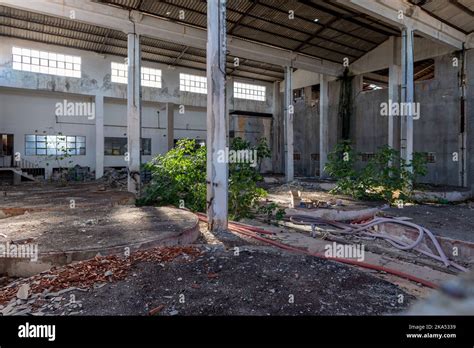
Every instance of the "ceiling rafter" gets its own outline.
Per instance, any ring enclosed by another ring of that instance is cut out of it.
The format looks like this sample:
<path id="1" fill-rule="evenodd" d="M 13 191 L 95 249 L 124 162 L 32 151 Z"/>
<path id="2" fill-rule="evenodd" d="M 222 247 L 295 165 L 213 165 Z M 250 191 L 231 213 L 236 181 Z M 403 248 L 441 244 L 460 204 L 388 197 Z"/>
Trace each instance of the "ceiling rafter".
<path id="1" fill-rule="evenodd" d="M 379 22 L 377 24 L 384 27 L 392 31 L 389 31 L 372 26 L 370 24 L 366 23 L 354 18 L 354 16 L 361 16 L 360 14 L 344 9 L 346 11 L 352 13 L 352 16 L 347 16 L 329 8 L 316 3 L 311 0 L 297 0 L 301 3 L 307 6 L 337 17 L 350 23 L 355 24 L 361 27 L 386 36 L 399 35 L 398 31 Z M 341 7 L 333 3 L 329 4 L 339 9 L 343 9 Z"/>
<path id="2" fill-rule="evenodd" d="M 283 35 L 270 31 L 254 27 L 246 24 L 240 23 L 239 25 L 246 28 L 271 35 L 277 36 L 287 40 L 291 40 L 300 43 L 305 41 L 296 38 Z M 313 33 L 309 33 L 296 28 L 273 22 L 263 18 L 248 14 L 248 17 L 270 23 L 274 25 L 283 27 L 309 36 Z M 161 0 L 160 3 L 172 6 L 204 16 L 207 16 L 206 12 L 200 11 L 195 9 L 170 2 L 166 0 Z M 311 46 L 341 55 L 342 56 L 356 57 L 358 56 L 340 51 L 313 43 L 309 43 Z M 312 54 L 312 56 L 334 62 L 338 63 L 341 61 L 318 55 Z M 326 38 L 321 38 L 326 41 L 330 41 L 341 46 L 348 46 L 342 43 L 336 42 Z M 365 53 L 367 52 L 349 45 L 348 49 L 357 50 Z M 140 11 L 143 13 L 157 16 L 158 14 L 147 11 Z M 227 11 L 232 11 L 238 14 L 244 14 L 242 12 L 228 8 Z M 125 6 L 122 7 L 129 10 L 137 10 L 135 7 Z M 187 21 L 177 20 L 177 22 L 194 25 L 194 24 Z M 243 36 L 238 36 L 247 39 L 251 39 L 256 42 L 265 43 L 264 42 Z M 278 45 L 273 44 L 276 47 L 287 49 L 289 48 Z M 228 20 L 233 26 L 236 22 Z M 102 3 L 107 3 L 109 2 L 103 1 Z"/>

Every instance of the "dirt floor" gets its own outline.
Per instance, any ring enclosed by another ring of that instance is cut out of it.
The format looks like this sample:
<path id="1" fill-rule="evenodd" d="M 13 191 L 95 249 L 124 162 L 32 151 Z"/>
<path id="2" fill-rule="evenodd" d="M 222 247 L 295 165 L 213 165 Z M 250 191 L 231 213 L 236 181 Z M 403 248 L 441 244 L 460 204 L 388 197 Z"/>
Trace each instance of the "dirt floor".
<path id="1" fill-rule="evenodd" d="M 129 192 L 109 188 L 93 183 L 77 183 L 63 186 L 49 184 L 18 186 L 9 187 L 0 198 L 0 211 L 6 218 L 0 218 L 0 241 L 27 241 L 38 244 L 39 253 L 57 253 L 73 251 L 104 250 L 108 248 L 153 242 L 171 238 L 183 231 L 193 228 L 197 222 L 195 216 L 185 211 L 163 207 L 137 207 L 133 204 L 134 198 Z"/>
<path id="2" fill-rule="evenodd" d="M 240 247 L 236 255 L 236 249 L 219 246 L 198 246 L 202 254 L 194 258 L 178 257 L 169 262 L 138 262 L 127 270 L 127 276 L 123 279 L 107 282 L 99 282 L 87 291 L 74 290 L 67 293 L 53 295 L 43 292 L 48 297 L 34 300 L 41 306 L 33 310 L 28 308 L 26 303 L 19 303 L 13 315 L 181 315 L 378 315 L 395 313 L 405 310 L 416 299 L 395 285 L 353 268 L 330 261 L 284 252 L 261 246 Z"/>
<path id="3" fill-rule="evenodd" d="M 414 223 L 421 225 L 427 228 L 435 234 L 440 236 L 474 242 L 474 204 L 464 203 L 458 204 L 439 204 L 407 205 L 400 209 L 393 207 L 385 211 L 389 214 L 396 216 L 403 216 L 411 218 Z"/>
<path id="4" fill-rule="evenodd" d="M 262 247 L 242 248 L 237 257 L 233 249 L 214 248 L 207 250 L 196 261 L 183 263 L 178 260 L 160 266 L 150 263 L 142 263 L 131 269 L 135 275 L 117 283 L 110 283 L 89 293 L 76 293 L 76 299 L 82 301 L 83 315 L 146 315 L 154 308 L 164 308 L 159 311 L 160 315 L 369 315 L 377 315 L 398 312 L 406 308 L 414 299 L 393 285 L 364 273 L 333 262 L 281 252 Z M 398 297 L 401 293 L 406 297 L 403 304 L 398 303 Z"/>
<path id="5" fill-rule="evenodd" d="M 474 201 L 449 204 L 437 204 L 433 203 L 425 204 L 407 204 L 400 208 L 387 206 L 383 211 L 392 216 L 400 216 L 412 218 L 412 222 L 427 228 L 437 235 L 449 238 L 474 242 Z M 332 194 L 324 190 L 319 189 L 317 184 L 314 180 L 309 182 L 301 181 L 293 185 L 267 184 L 266 188 L 270 193 L 268 197 L 269 200 L 278 203 L 283 207 L 287 207 L 290 202 L 289 190 L 290 188 L 302 191 L 302 196 L 311 200 L 332 201 L 338 200 L 343 204 L 336 209 L 347 210 L 352 209 L 356 210 L 360 209 L 386 206 L 385 202 L 364 201 L 356 200 L 348 196 Z"/>
<path id="6" fill-rule="evenodd" d="M 212 234 L 206 231 L 205 225 L 201 222 L 201 235 L 193 245 L 200 254 L 191 256 L 176 249 L 150 250 L 150 257 L 132 256 L 133 261 L 105 257 L 61 267 L 31 278 L 10 279 L 0 276 L 0 314 L 5 315 L 258 315 L 380 315 L 404 312 L 416 299 L 412 294 L 420 295 L 428 289 L 410 281 L 408 287 L 390 277 L 331 261 L 289 252 L 266 246 L 249 238 L 231 233 Z M 27 192 L 14 188 L 5 194 L 0 205 L 7 217 L 3 219 L 4 224 L 13 219 L 24 219 L 22 227 L 25 231 L 48 230 L 48 220 L 36 225 L 29 222 L 37 214 L 54 211 L 59 217 L 58 205 L 68 205 L 71 192 L 61 188 L 53 195 L 54 187 L 48 187 L 48 192 L 32 186 Z M 75 227 L 92 231 L 100 226 L 107 209 L 113 209 L 123 222 L 128 212 L 119 213 L 125 198 L 120 191 L 103 192 L 102 187 L 91 185 L 79 187 L 74 195 L 81 202 L 81 194 L 87 196 L 86 201 L 98 203 L 81 211 L 81 219 L 89 218 L 92 222 Z M 456 221 L 454 231 L 460 231 L 473 224 L 465 221 L 474 215 L 468 206 L 449 212 L 446 206 L 407 206 L 402 209 L 389 209 L 387 213 L 412 217 L 417 224 L 431 223 L 442 229 Z M 355 205 L 362 208 L 377 206 L 378 202 L 356 202 L 345 197 L 339 197 L 346 206 Z M 288 199 L 287 190 L 272 190 L 273 197 L 280 198 L 282 206 Z M 68 231 L 72 220 L 65 220 L 68 226 L 55 225 L 55 232 Z M 311 193 L 322 201 L 331 198 L 325 191 Z M 22 210 L 25 205 L 35 206 L 37 210 L 26 216 Z M 173 253 L 174 257 L 162 258 L 161 252 Z M 120 228 L 111 223 L 108 233 Z M 21 294 L 26 286 L 26 298 Z M 132 214 L 134 220 L 143 221 Z M 419 288 L 412 291 L 408 288 Z"/>

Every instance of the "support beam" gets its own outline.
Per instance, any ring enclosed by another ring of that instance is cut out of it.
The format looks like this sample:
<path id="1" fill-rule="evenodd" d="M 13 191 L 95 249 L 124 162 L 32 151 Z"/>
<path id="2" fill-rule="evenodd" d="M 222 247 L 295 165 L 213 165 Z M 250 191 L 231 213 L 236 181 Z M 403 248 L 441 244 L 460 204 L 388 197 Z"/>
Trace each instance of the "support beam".
<path id="1" fill-rule="evenodd" d="M 96 146 L 96 155 L 95 178 L 100 179 L 104 173 L 104 99 L 103 95 L 95 95 L 95 124 Z"/>
<path id="2" fill-rule="evenodd" d="M 467 39 L 467 35 L 435 18 L 418 6 L 410 4 L 408 1 L 402 0 L 336 0 L 336 2 L 354 9 L 390 24 L 398 26 L 399 28 L 408 27 L 425 37 L 438 41 L 451 46 L 457 49 L 462 49 L 464 43 Z M 403 11 L 403 16 L 400 16 L 400 11 Z"/>
<path id="3" fill-rule="evenodd" d="M 174 104 L 172 103 L 166 103 L 166 109 L 167 129 L 167 140 L 168 144 L 167 148 L 169 152 L 174 146 Z"/>
<path id="4" fill-rule="evenodd" d="M 329 104 L 328 81 L 328 77 L 324 75 L 320 75 L 320 96 L 319 100 L 320 108 L 320 148 L 320 178 L 326 177 L 324 172 L 324 168 L 326 164 L 329 150 Z"/>
<path id="5" fill-rule="evenodd" d="M 285 165 L 285 176 L 286 182 L 290 182 L 294 180 L 294 147 L 293 124 L 294 116 L 293 93 L 292 82 L 293 84 L 293 68 L 289 66 L 285 66 L 285 71 L 284 101 L 284 121 Z"/>
<path id="6" fill-rule="evenodd" d="M 227 125 L 226 108 L 226 68 L 226 0 L 215 0 L 207 2 L 208 35 L 207 52 L 207 86 L 208 90 L 207 97 L 207 202 L 208 230 L 215 232 L 227 230 L 228 216 L 228 165 L 227 160 L 219 160 L 219 155 L 226 152 Z"/>
<path id="7" fill-rule="evenodd" d="M 396 64 L 389 65 L 388 99 L 388 105 L 394 105 L 391 103 L 399 103 L 399 92 L 401 80 L 401 70 L 400 66 Z M 398 147 L 398 142 L 399 141 L 395 142 L 395 135 L 396 129 L 394 121 L 397 117 L 396 115 L 392 115 L 392 108 L 389 108 L 388 123 L 388 136 L 387 143 L 390 148 L 395 149 Z"/>
<path id="8" fill-rule="evenodd" d="M 174 22 L 134 11 L 130 11 L 102 4 L 89 0 L 0 0 L 1 5 L 68 19 L 73 15 L 75 21 L 126 32 L 135 32 L 140 35 L 172 42 L 191 47 L 206 49 L 207 39 L 207 30 Z M 303 54 L 295 53 L 290 50 L 279 48 L 234 37 L 230 37 L 226 53 L 240 58 L 254 60 L 282 66 L 291 65 L 295 68 L 337 76 L 343 71 L 340 64 Z M 130 18 L 135 19 L 133 24 Z"/>
<path id="9" fill-rule="evenodd" d="M 128 143 L 127 148 L 128 154 L 127 158 L 128 162 L 128 191 L 134 193 L 138 196 L 140 195 L 140 176 L 141 154 L 140 150 L 141 142 L 141 63 L 140 36 L 134 33 L 128 33 L 128 75 L 127 98 L 127 131 Z"/>
<path id="10" fill-rule="evenodd" d="M 388 105 L 394 105 L 391 103 L 400 103 L 400 98 L 401 73 L 400 59 L 401 55 L 397 43 L 398 40 L 394 37 L 390 37 L 389 42 L 389 48 L 390 60 L 388 82 Z M 388 124 L 388 136 L 387 143 L 390 148 L 395 149 L 399 149 L 399 136 L 398 131 L 399 127 L 395 123 L 397 116 L 392 114 L 392 108 L 389 109 Z"/>
<path id="11" fill-rule="evenodd" d="M 401 122 L 401 137 L 400 142 L 401 152 L 401 156 L 405 163 L 410 164 L 413 158 L 413 110 L 412 106 L 414 102 L 414 73 L 413 40 L 413 32 L 412 28 L 408 27 L 402 30 L 402 55 L 401 59 L 402 63 L 402 85 L 401 90 L 402 94 L 401 98 L 401 102 L 409 106 L 407 109 L 409 111 L 407 116 L 403 116 L 400 118 Z M 410 165 L 409 170 L 412 171 L 413 169 Z"/>
<path id="12" fill-rule="evenodd" d="M 272 122 L 272 165 L 274 173 L 282 173 L 284 167 L 283 160 L 284 146 L 283 142 L 284 137 L 283 132 L 284 116 L 282 112 L 282 103 L 280 89 L 280 82 L 273 82 L 273 106 L 272 111 L 273 115 Z"/>

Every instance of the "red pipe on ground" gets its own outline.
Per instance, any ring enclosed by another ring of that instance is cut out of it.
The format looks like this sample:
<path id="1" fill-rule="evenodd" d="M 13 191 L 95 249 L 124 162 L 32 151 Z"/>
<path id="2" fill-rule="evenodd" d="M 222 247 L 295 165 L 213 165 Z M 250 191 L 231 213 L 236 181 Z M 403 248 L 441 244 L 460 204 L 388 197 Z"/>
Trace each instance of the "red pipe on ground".
<path id="1" fill-rule="evenodd" d="M 406 279 L 413 281 L 434 289 L 438 288 L 438 285 L 418 277 L 396 270 L 377 265 L 367 263 L 348 259 L 340 258 L 326 257 L 325 255 L 314 253 L 298 248 L 294 247 L 275 241 L 255 235 L 253 229 L 264 231 L 264 234 L 274 234 L 274 233 L 250 226 L 252 229 L 243 226 L 247 226 L 249 225 L 237 224 L 233 222 L 229 222 L 230 230 L 247 236 L 252 238 L 280 248 L 286 250 L 311 255 L 323 259 L 333 260 L 334 261 L 352 265 L 387 273 Z M 202 222 L 207 222 L 207 216 L 199 213 L 197 215 Z M 231 226 L 235 224 L 239 226 Z"/>

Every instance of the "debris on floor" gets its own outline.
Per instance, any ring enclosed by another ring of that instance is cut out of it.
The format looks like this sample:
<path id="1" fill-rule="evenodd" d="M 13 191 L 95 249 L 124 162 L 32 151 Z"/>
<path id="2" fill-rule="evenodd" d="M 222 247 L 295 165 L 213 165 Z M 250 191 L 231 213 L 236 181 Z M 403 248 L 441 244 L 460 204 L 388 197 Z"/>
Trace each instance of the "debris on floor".
<path id="1" fill-rule="evenodd" d="M 15 313 L 15 306 L 21 306 L 17 309 L 23 312 L 28 309 L 29 305 L 33 305 L 37 301 L 32 301 L 46 296 L 46 298 L 51 296 L 50 294 L 56 292 L 58 296 L 67 289 L 74 288 L 87 289 L 92 287 L 98 283 L 105 283 L 124 279 L 133 265 L 140 262 L 148 262 L 159 263 L 169 262 L 174 259 L 180 257 L 187 262 L 200 255 L 200 251 L 196 247 L 190 246 L 184 247 L 159 247 L 151 249 L 134 252 L 127 256 L 121 257 L 114 255 L 104 257 L 98 256 L 91 260 L 71 264 L 63 267 L 55 268 L 32 277 L 16 281 L 0 289 L 0 305 L 7 303 L 6 307 L 0 309 L 0 313 L 7 315 L 10 313 Z"/>

